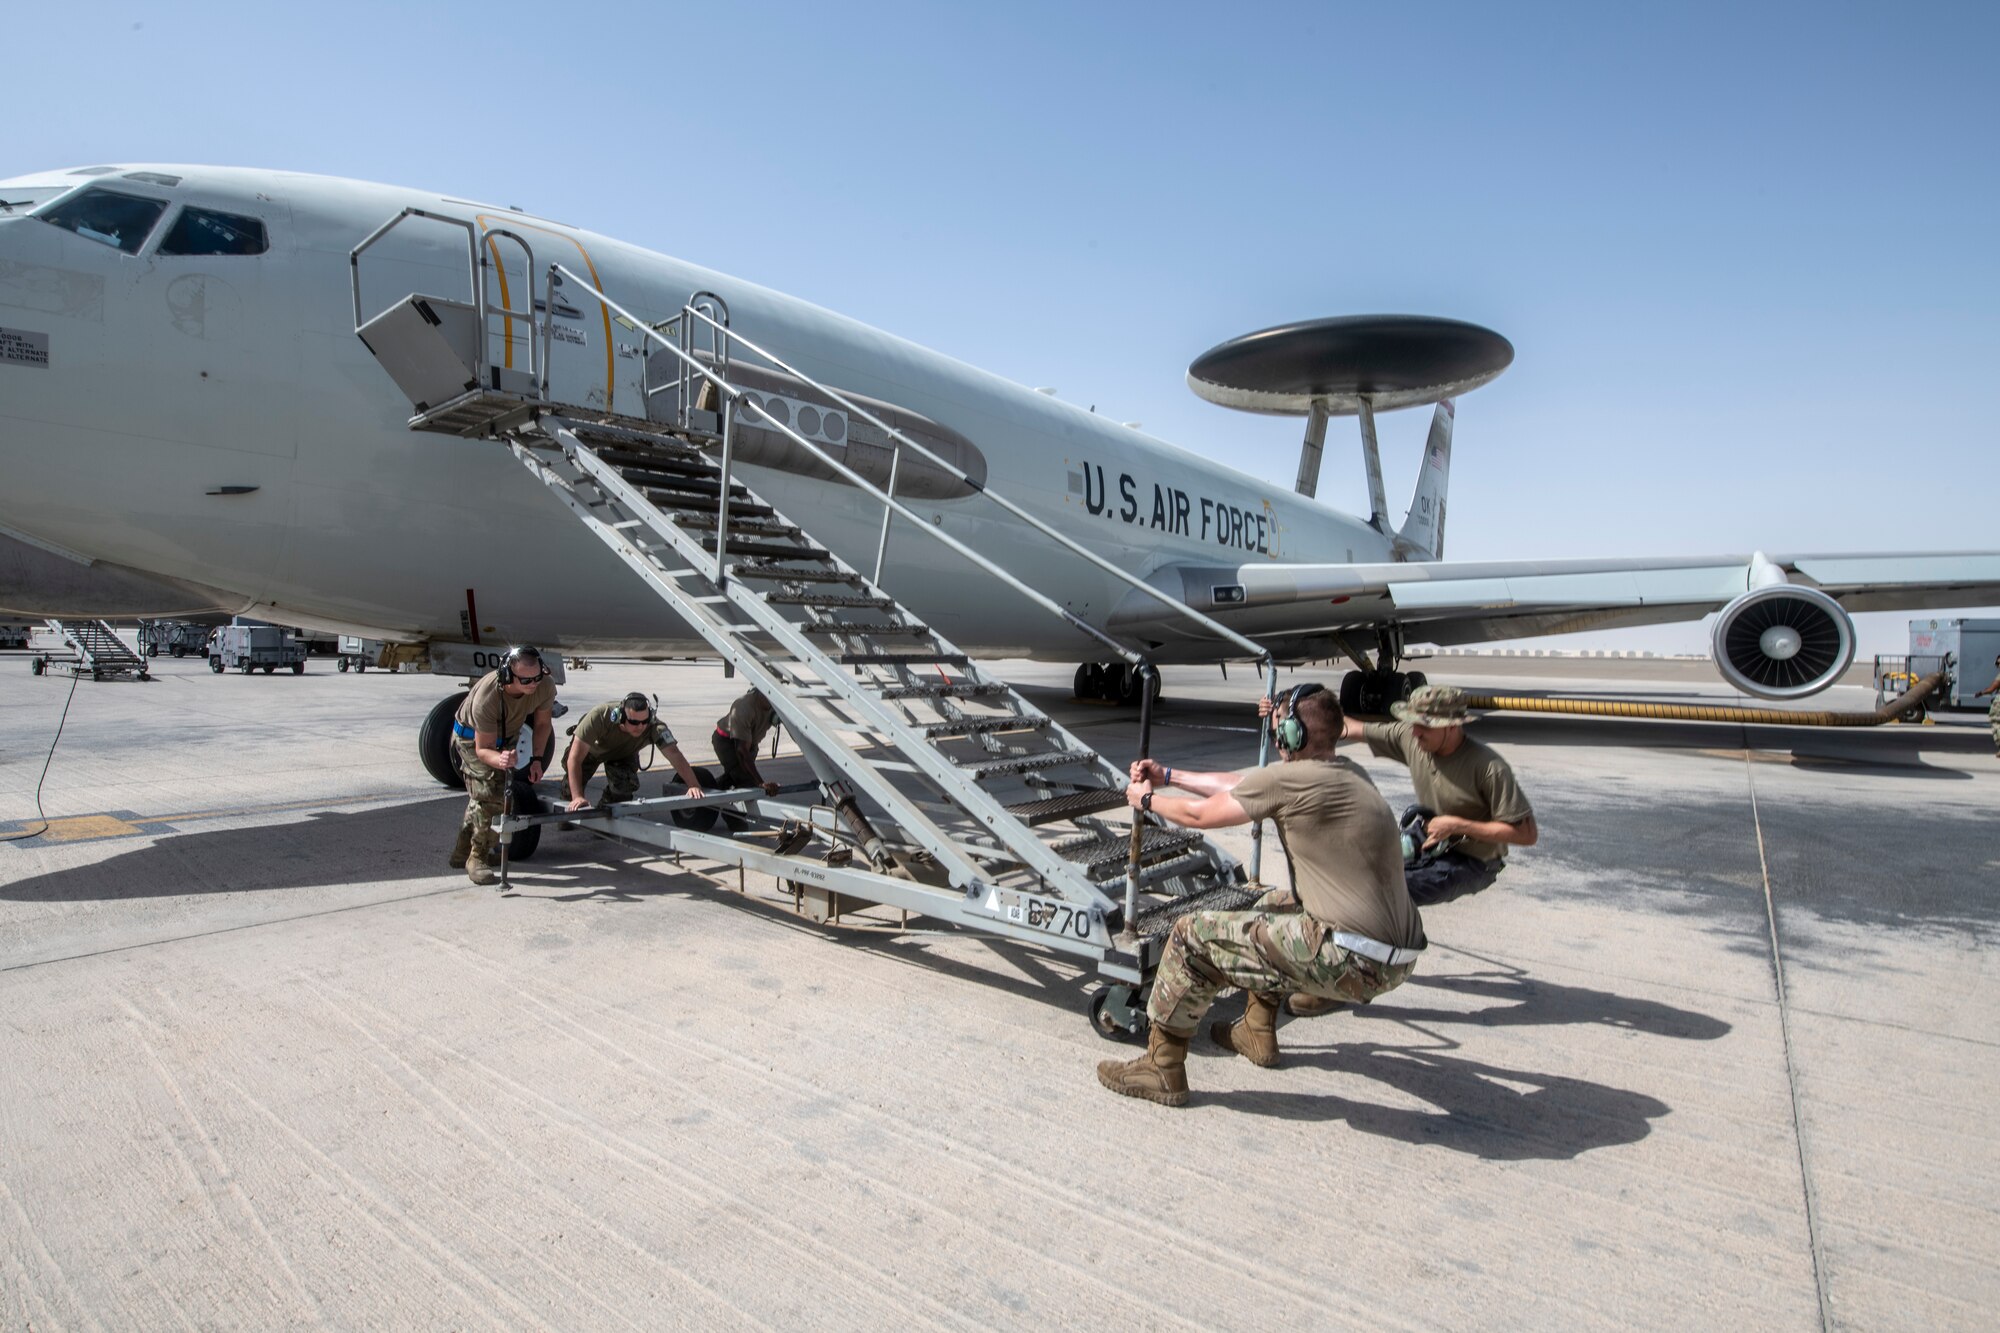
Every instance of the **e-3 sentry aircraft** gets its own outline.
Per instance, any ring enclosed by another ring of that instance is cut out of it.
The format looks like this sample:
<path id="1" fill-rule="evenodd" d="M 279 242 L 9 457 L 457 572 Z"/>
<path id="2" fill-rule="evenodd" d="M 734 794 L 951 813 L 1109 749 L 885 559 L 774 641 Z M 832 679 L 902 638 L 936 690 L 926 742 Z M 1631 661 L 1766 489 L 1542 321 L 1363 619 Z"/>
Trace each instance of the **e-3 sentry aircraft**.
<path id="1" fill-rule="evenodd" d="M 24 175 L 0 188 L 0 608 L 24 614 L 163 614 L 212 609 L 424 646 L 439 671 L 468 671 L 466 647 L 531 642 L 575 653 L 698 654 L 705 644 L 520 465 L 488 440 L 411 430 L 429 372 L 394 320 L 360 330 L 380 313 L 431 323 L 469 366 L 462 389 L 548 396 L 605 420 L 656 420 L 702 395 L 642 327 L 672 323 L 697 346 L 691 300 L 786 367 L 735 365 L 737 386 L 763 409 L 736 413 L 735 464 L 757 494 L 853 566 L 880 569 L 883 588 L 972 656 L 1079 661 L 1079 693 L 1132 694 L 1135 679 L 1097 635 L 1160 663 L 1219 661 L 1244 651 L 1050 538 L 1037 521 L 1287 661 L 1348 657 L 1347 701 L 1374 704 L 1405 689 L 1404 643 L 1456 644 L 1720 615 L 1713 634 L 1720 673 L 1761 697 L 1803 697 L 1832 683 L 1854 652 L 1849 612 L 2000 601 L 2000 553 L 1453 562 L 1442 559 L 1453 397 L 1496 376 L 1513 354 L 1499 335 L 1451 321 L 1371 316 L 1290 326 L 1226 342 L 1193 364 L 1189 384 L 1214 402 L 1308 418 L 1298 484 L 1292 492 L 778 292 L 519 210 L 387 186 L 278 171 L 122 164 Z M 1437 407 L 1408 518 L 1391 526 L 1374 445 L 1373 412 L 1423 404 Z M 1374 513 L 1363 520 L 1313 499 L 1327 417 L 1358 415 Z M 892 490 L 907 509 L 1061 605 L 1068 619 L 904 530 L 882 543 L 883 505 L 827 461 Z"/>

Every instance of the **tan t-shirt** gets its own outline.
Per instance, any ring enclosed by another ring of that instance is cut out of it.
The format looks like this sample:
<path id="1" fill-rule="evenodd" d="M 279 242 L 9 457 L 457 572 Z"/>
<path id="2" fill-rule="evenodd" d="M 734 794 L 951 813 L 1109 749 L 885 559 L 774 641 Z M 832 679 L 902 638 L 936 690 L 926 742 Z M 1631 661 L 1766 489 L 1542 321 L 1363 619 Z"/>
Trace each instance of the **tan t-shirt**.
<path id="1" fill-rule="evenodd" d="M 600 761 L 613 762 L 637 757 L 649 744 L 667 748 L 677 743 L 673 734 L 656 712 L 648 719 L 649 727 L 636 734 L 624 728 L 612 719 L 612 713 L 622 707 L 620 703 L 605 702 L 590 709 L 575 728 L 575 735 Z"/>
<path id="2" fill-rule="evenodd" d="M 1354 932 L 1395 947 L 1420 948 L 1426 944 L 1420 916 L 1405 887 L 1399 830 L 1393 813 L 1364 770 L 1345 758 L 1296 759 L 1255 770 L 1243 777 L 1232 791 L 1239 805 L 1254 818 L 1271 818 L 1276 822 L 1301 906 L 1314 918 L 1337 929 Z"/>
<path id="3" fill-rule="evenodd" d="M 728 713 L 717 722 L 717 730 L 739 742 L 746 743 L 755 749 L 769 732 L 775 721 L 775 710 L 756 692 L 747 692 L 733 702 Z"/>
<path id="4" fill-rule="evenodd" d="M 1412 723 L 1364 723 L 1363 735 L 1375 755 L 1401 761 L 1409 767 L 1417 803 L 1437 813 L 1483 822 L 1491 820 L 1514 824 L 1531 817 L 1532 809 L 1507 762 L 1489 747 L 1462 732 L 1459 747 L 1447 756 L 1433 756 L 1418 746 Z M 1470 839 L 1457 842 L 1455 850 L 1488 861 L 1505 856 L 1505 844 Z"/>
<path id="5" fill-rule="evenodd" d="M 496 736 L 501 750 L 513 749 L 521 729 L 538 709 L 548 706 L 556 698 L 556 684 L 547 674 L 528 695 L 518 698 L 506 694 L 499 680 L 500 672 L 496 670 L 483 677 L 472 688 L 456 713 L 456 720 L 479 733 Z"/>

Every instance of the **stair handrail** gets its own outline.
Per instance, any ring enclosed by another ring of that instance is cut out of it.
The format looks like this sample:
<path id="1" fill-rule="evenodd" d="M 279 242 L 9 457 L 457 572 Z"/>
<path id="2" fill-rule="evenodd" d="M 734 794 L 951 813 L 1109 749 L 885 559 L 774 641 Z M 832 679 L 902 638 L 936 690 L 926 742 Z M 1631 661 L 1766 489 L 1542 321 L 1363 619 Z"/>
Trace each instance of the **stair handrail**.
<path id="1" fill-rule="evenodd" d="M 1094 639 L 1136 669 L 1149 664 L 1144 656 L 1122 644 L 983 555 L 908 508 L 841 461 L 764 410 L 760 404 L 659 333 L 646 322 L 560 263 L 549 265 L 548 299 L 552 300 L 558 275 L 574 282 L 685 363 L 689 369 L 714 385 L 725 400 L 725 413 L 732 413 L 737 407 L 748 407 L 774 429 L 812 454 L 846 480 L 908 519 L 912 524 L 1075 629 Z M 726 514 L 729 478 L 726 466 L 722 475 L 719 498 L 720 512 Z M 732 433 L 725 419 L 725 440 Z"/>
<path id="2" fill-rule="evenodd" d="M 951 474 L 974 491 L 1071 551 L 1198 625 L 1246 650 L 1247 655 L 1261 664 L 1272 657 L 1271 651 L 1172 597 L 1106 559 L 1019 506 L 898 429 L 891 426 L 832 387 L 816 381 L 744 335 L 720 325 L 722 336 L 740 343 L 781 370 L 828 397 Z M 694 317 L 713 324 L 709 316 L 690 309 Z"/>
<path id="3" fill-rule="evenodd" d="M 944 470 L 976 492 L 1073 553 L 1205 629 L 1239 647 L 1260 664 L 1272 661 L 1271 651 L 1166 594 L 1038 518 L 839 392 L 811 378 L 752 340 L 691 305 L 682 307 L 682 317 L 707 323 L 725 340 L 738 342 L 774 366 L 821 393 Z M 742 393 L 596 288 L 559 263 L 550 264 L 550 273 L 575 281 L 714 384 L 735 402 L 741 402 Z M 866 491 L 934 535 L 944 536 L 938 526 L 927 522 L 803 437 L 752 403 L 753 410 L 791 439 Z M 1039 594 L 983 557 L 960 548 L 981 567 L 1002 574 L 1011 585 L 1041 598 Z M 1091 627 L 1093 637 L 1117 649 L 1119 656 L 1136 667 L 1145 659 Z M 1085 624 L 1078 617 L 1044 598 L 1042 602 L 1075 626 Z"/>

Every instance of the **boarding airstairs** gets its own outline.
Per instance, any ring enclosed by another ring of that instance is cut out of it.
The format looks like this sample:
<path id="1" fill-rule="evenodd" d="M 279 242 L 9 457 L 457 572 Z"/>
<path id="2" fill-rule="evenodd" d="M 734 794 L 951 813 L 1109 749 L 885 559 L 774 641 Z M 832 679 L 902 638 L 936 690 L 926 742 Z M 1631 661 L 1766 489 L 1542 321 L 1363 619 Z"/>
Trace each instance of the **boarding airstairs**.
<path id="1" fill-rule="evenodd" d="M 41 675 L 53 665 L 64 664 L 76 676 L 88 675 L 94 680 L 123 677 L 144 681 L 151 679 L 144 659 L 123 641 L 106 621 L 98 620 L 50 620 L 46 624 L 74 654 L 70 659 L 41 653 L 30 661 L 32 674 Z"/>
<path id="2" fill-rule="evenodd" d="M 1205 838 L 1126 807 L 1125 774 L 898 602 L 880 583 L 891 519 L 963 555 L 980 574 L 1025 596 L 1152 677 L 1151 664 L 905 507 L 894 496 L 903 448 L 952 466 L 859 406 L 731 330 L 722 301 L 698 292 L 670 321 L 646 323 L 565 267 L 550 265 L 547 301 L 595 299 L 659 345 L 647 362 L 644 416 L 561 402 L 548 392 L 547 336 L 527 372 L 504 377 L 477 356 L 451 366 L 451 316 L 436 298 L 413 297 L 364 322 L 357 283 L 357 331 L 418 406 L 410 426 L 504 446 L 720 656 L 769 699 L 814 772 L 821 799 L 816 822 L 778 824 L 788 807 L 757 792 L 638 800 L 601 813 L 508 820 L 508 830 L 568 817 L 620 838 L 770 873 L 822 906 L 872 902 L 1092 958 L 1106 976 L 1135 987 L 1148 978 L 1167 928 L 1182 911 L 1248 902 L 1244 869 Z M 858 571 L 743 483 L 731 467 L 738 415 L 748 411 L 885 507 L 874 575 Z M 776 417 L 731 379 L 734 365 L 749 353 L 825 400 L 836 400 L 897 440 L 897 455 L 884 491 Z M 740 813 L 719 831 L 689 816 L 724 799 Z M 474 346 L 496 317 L 475 278 Z M 973 487 L 1092 561 L 1102 560 L 977 485 Z M 1101 1027 L 1130 1026 L 1133 992 L 1124 990 L 1122 1020 L 1097 1012 Z M 1220 626 L 1212 627 L 1269 666 L 1268 654 Z M 1142 749 L 1150 730 L 1152 690 L 1142 690 Z"/>

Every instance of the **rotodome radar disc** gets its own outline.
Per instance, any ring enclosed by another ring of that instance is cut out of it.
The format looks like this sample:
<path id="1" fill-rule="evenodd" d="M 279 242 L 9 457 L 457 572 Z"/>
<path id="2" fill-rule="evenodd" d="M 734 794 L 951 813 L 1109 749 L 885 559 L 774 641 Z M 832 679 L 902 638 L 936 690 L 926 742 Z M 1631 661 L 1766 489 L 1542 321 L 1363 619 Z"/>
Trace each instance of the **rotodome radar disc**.
<path id="1" fill-rule="evenodd" d="M 1427 404 L 1466 393 L 1496 378 L 1513 360 L 1513 346 L 1498 333 L 1464 321 L 1412 315 L 1362 315 L 1298 322 L 1243 335 L 1212 348 L 1191 363 L 1186 377 L 1195 394 L 1218 405 L 1264 414 L 1305 416 L 1316 398 L 1325 401 L 1331 414 L 1358 414 L 1365 396 L 1376 412 Z"/>

